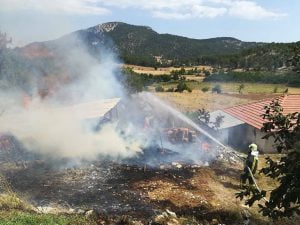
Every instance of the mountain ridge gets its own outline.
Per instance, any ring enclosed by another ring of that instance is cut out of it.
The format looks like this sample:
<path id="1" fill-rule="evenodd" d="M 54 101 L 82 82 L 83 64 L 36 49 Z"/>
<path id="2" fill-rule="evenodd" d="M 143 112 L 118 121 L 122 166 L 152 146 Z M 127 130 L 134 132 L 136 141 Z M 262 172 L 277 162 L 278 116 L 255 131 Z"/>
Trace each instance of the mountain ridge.
<path id="1" fill-rule="evenodd" d="M 133 25 L 121 22 L 108 22 L 84 29 L 78 30 L 54 40 L 45 42 L 35 42 L 28 45 L 23 48 L 24 50 L 33 46 L 49 47 L 50 50 L 53 46 L 58 46 L 69 39 L 73 39 L 76 37 L 83 41 L 88 47 L 90 49 L 96 48 L 98 51 L 102 46 L 107 47 L 108 46 L 126 63 L 145 65 L 150 65 L 159 64 L 164 65 L 173 64 L 195 64 L 199 63 L 199 58 L 204 56 L 215 55 L 233 54 L 245 49 L 261 45 L 263 43 L 251 42 L 244 42 L 238 39 L 231 37 L 219 37 L 204 39 L 195 39 L 166 33 L 160 34 L 148 26 L 143 26 Z M 158 62 L 157 58 L 161 58 Z"/>
<path id="2" fill-rule="evenodd" d="M 73 43 L 73 46 L 78 46 L 84 44 L 91 53 L 97 57 L 104 49 L 114 52 L 123 63 L 156 67 L 165 66 L 179 66 L 208 65 L 216 67 L 224 67 L 233 69 L 240 68 L 244 69 L 273 70 L 283 67 L 288 64 L 288 60 L 294 53 L 294 48 L 298 48 L 300 42 L 292 43 L 275 43 L 253 42 L 245 42 L 233 37 L 218 37 L 203 39 L 196 39 L 165 33 L 160 34 L 148 26 L 133 25 L 117 21 L 99 24 L 85 29 L 78 30 L 51 41 L 43 42 L 34 42 L 20 49 L 30 57 L 40 56 L 35 52 L 41 52 L 43 56 L 48 55 L 54 57 L 56 50 L 67 50 L 68 43 Z"/>

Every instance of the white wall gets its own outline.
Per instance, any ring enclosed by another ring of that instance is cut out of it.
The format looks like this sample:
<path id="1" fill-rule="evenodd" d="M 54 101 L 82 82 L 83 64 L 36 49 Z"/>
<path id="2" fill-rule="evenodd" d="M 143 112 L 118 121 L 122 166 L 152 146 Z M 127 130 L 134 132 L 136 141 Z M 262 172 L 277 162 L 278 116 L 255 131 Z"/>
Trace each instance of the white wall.
<path id="1" fill-rule="evenodd" d="M 256 143 L 258 146 L 259 150 L 263 152 L 264 153 L 275 153 L 277 152 L 275 148 L 273 147 L 274 143 L 274 139 L 273 138 L 269 138 L 268 140 L 261 138 L 266 135 L 262 131 L 247 124 L 243 124 L 237 126 L 225 129 L 220 130 L 220 134 L 219 137 L 220 141 L 226 145 L 232 146 L 234 148 L 239 151 L 243 152 L 247 152 L 247 150 L 248 146 L 252 143 Z"/>
<path id="2" fill-rule="evenodd" d="M 247 138 L 247 140 L 254 143 L 258 145 L 259 150 L 265 153 L 275 153 L 277 152 L 273 145 L 274 145 L 274 138 L 270 137 L 269 139 L 261 139 L 267 134 L 254 127 L 247 125 L 246 128 L 247 134 L 246 132 Z"/>

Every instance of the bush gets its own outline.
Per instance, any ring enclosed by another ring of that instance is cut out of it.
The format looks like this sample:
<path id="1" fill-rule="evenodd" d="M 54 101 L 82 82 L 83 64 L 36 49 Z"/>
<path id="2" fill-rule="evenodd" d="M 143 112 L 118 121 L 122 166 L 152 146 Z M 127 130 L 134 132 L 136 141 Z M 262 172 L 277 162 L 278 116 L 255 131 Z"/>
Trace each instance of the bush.
<path id="1" fill-rule="evenodd" d="M 164 92 L 164 88 L 161 86 L 157 86 L 156 88 L 155 86 L 155 91 L 158 92 Z"/>
<path id="2" fill-rule="evenodd" d="M 204 93 L 209 91 L 210 88 L 208 87 L 204 87 L 200 90 L 202 90 L 203 93 L 204 91 Z"/>
<path id="3" fill-rule="evenodd" d="M 181 93 L 185 90 L 189 91 L 187 92 L 192 92 L 192 90 L 187 86 L 185 82 L 181 81 L 177 86 L 177 87 L 176 91 Z"/>
<path id="4" fill-rule="evenodd" d="M 12 193 L 8 193 L 10 194 L 1 194 L 0 197 L 0 209 L 3 210 L 16 209 L 25 210 L 29 210 L 33 208 L 28 204 L 19 198 L 14 194 Z"/>
<path id="5" fill-rule="evenodd" d="M 169 88 L 165 91 L 168 92 L 174 92 L 174 88 L 172 87 L 173 88 Z"/>
<path id="6" fill-rule="evenodd" d="M 210 71 L 204 70 L 204 74 L 206 78 L 207 77 L 211 75 Z"/>
<path id="7" fill-rule="evenodd" d="M 240 94 L 242 94 L 243 88 L 244 90 L 245 86 L 244 84 L 240 84 L 238 88 L 239 95 Z"/>
<path id="8" fill-rule="evenodd" d="M 212 88 L 212 92 L 215 93 L 216 92 L 218 94 L 222 93 L 222 90 L 221 85 L 218 84 L 216 85 Z"/>
<path id="9" fill-rule="evenodd" d="M 277 93 L 278 91 L 278 87 L 274 87 L 273 92 L 273 93 Z"/>

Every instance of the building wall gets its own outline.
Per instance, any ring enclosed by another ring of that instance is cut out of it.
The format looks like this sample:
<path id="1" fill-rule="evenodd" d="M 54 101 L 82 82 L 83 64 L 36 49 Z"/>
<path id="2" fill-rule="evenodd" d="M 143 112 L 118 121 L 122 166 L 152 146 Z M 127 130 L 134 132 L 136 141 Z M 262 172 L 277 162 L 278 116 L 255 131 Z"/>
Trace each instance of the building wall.
<path id="1" fill-rule="evenodd" d="M 247 136 L 245 135 L 247 132 L 247 128 L 245 124 L 243 124 L 233 127 L 227 129 L 228 135 L 228 144 L 238 150 L 243 152 L 246 151 L 249 144 L 248 138 L 244 138 Z"/>
<path id="2" fill-rule="evenodd" d="M 258 129 L 251 126 L 247 124 L 243 124 L 237 126 L 221 130 L 219 135 L 221 142 L 234 148 L 242 152 L 246 152 L 248 148 L 248 146 L 252 143 L 256 143 L 258 146 L 259 150 L 263 152 L 264 153 L 276 153 L 276 149 L 273 146 L 274 142 L 274 138 L 270 138 L 267 140 L 262 138 L 265 134 Z"/>
<path id="3" fill-rule="evenodd" d="M 256 143 L 258 146 L 259 150 L 263 152 L 264 153 L 276 153 L 276 150 L 273 145 L 274 145 L 274 138 L 270 137 L 269 139 L 262 139 L 266 134 L 258 129 L 253 127 L 249 125 L 244 125 L 246 126 L 246 130 L 247 140 L 248 140 L 253 143 Z"/>

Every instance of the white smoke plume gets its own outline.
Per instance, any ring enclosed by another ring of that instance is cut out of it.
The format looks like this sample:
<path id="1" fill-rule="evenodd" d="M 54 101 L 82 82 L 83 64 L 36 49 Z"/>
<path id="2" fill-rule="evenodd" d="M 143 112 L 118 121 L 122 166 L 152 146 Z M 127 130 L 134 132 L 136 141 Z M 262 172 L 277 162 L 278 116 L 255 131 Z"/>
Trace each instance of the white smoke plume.
<path id="1" fill-rule="evenodd" d="M 133 156 L 140 151 L 140 142 L 132 137 L 128 138 L 128 131 L 126 127 L 123 130 L 122 136 L 117 128 L 117 124 L 106 124 L 98 133 L 93 130 L 99 119 L 88 123 L 81 117 L 71 110 L 63 110 L 69 105 L 110 98 L 124 97 L 123 89 L 120 83 L 116 78 L 116 74 L 120 71 L 120 65 L 115 59 L 112 54 L 105 50 L 101 51 L 101 57 L 100 61 L 92 56 L 80 41 L 76 39 L 76 46 L 68 45 L 68 51 L 61 54 L 65 56 L 63 64 L 67 66 L 67 70 L 73 72 L 70 76 L 69 81 L 64 84 L 59 84 L 51 89 L 47 97 L 42 99 L 38 93 L 40 88 L 38 85 L 42 77 L 38 73 L 32 80 L 27 95 L 30 94 L 30 102 L 24 108 L 24 92 L 12 86 L 7 93 L 0 93 L 0 107 L 3 111 L 0 117 L 0 133 L 8 133 L 14 136 L 24 145 L 26 149 L 34 152 L 57 157 L 79 158 L 91 160 L 101 155 L 124 158 Z M 47 82 L 43 85 L 50 85 Z M 78 43 L 82 44 L 78 47 Z"/>
<path id="2" fill-rule="evenodd" d="M 144 93 L 128 98 L 121 83 L 117 77 L 121 71 L 120 63 L 115 58 L 107 49 L 102 49 L 95 58 L 81 41 L 73 37 L 65 37 L 56 50 L 57 56 L 63 66 L 62 74 L 50 75 L 46 80 L 42 72 L 36 71 L 26 86 L 26 93 L 30 99 L 29 103 L 24 106 L 24 91 L 13 86 L 0 94 L 0 133 L 8 133 L 16 137 L 24 146 L 29 151 L 43 155 L 58 158 L 67 158 L 89 160 L 96 160 L 100 157 L 112 157 L 118 159 L 131 158 L 142 155 L 145 148 L 154 149 L 153 155 L 157 154 L 157 146 L 162 149 L 168 148 L 178 153 L 174 160 L 193 162 L 209 161 L 215 157 L 215 152 L 206 153 L 201 151 L 200 142 L 189 145 L 171 144 L 166 136 L 166 130 L 175 126 L 180 127 L 188 127 L 207 136 L 222 146 L 219 142 L 187 117 L 150 93 Z M 83 103 L 90 103 L 109 98 L 121 98 L 123 102 L 120 107 L 119 120 L 113 123 L 107 123 L 101 127 L 100 131 L 95 131 L 95 127 L 99 122 L 100 117 L 89 121 L 71 107 Z M 46 97 L 40 93 L 41 87 L 47 89 Z M 41 71 L 47 68 L 47 63 L 41 65 Z M 152 122 L 147 125 L 147 120 Z"/>

